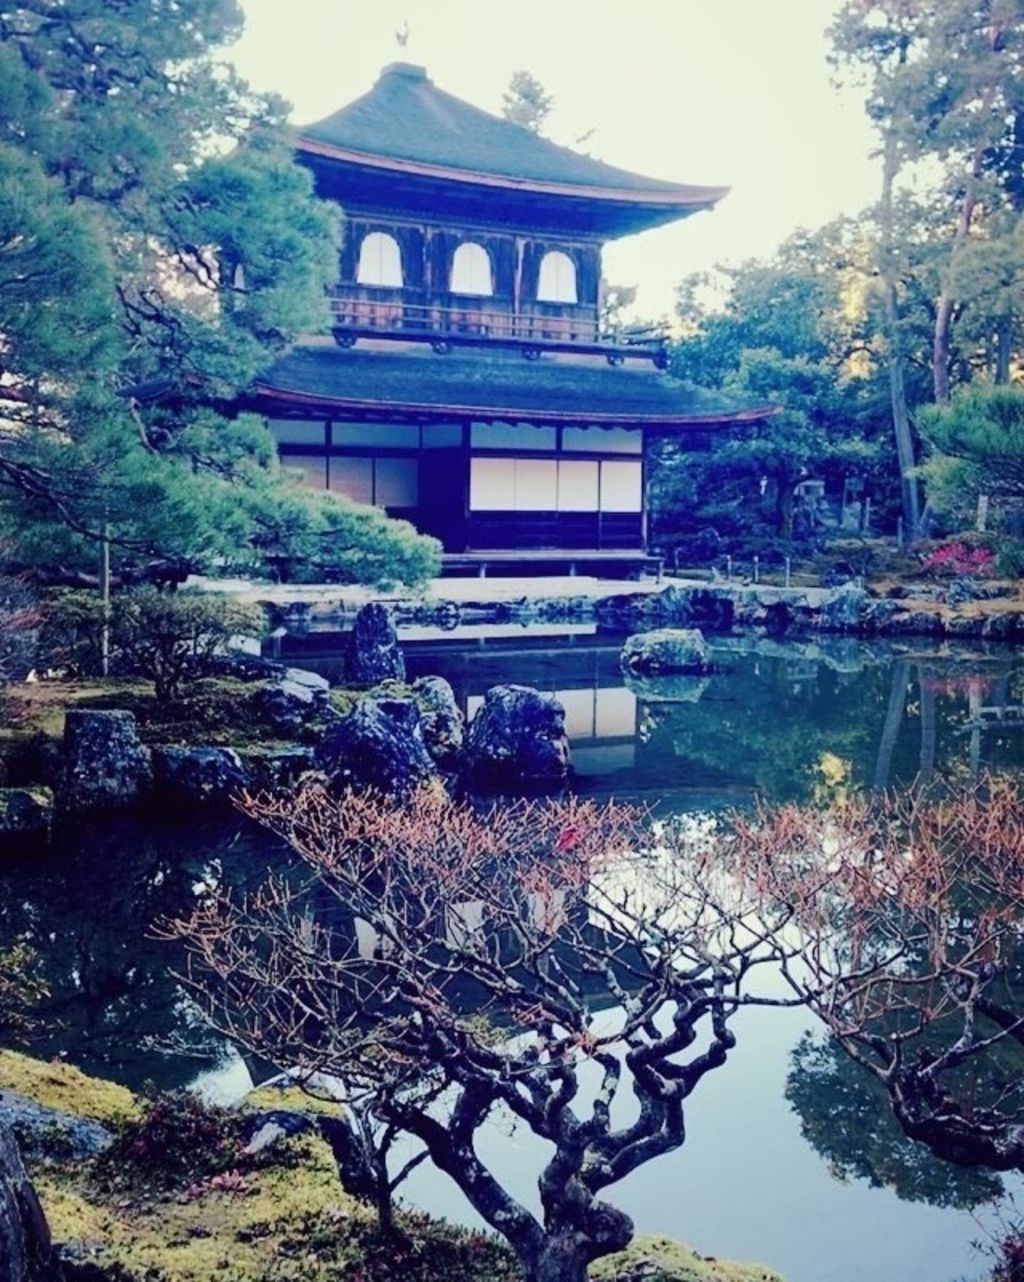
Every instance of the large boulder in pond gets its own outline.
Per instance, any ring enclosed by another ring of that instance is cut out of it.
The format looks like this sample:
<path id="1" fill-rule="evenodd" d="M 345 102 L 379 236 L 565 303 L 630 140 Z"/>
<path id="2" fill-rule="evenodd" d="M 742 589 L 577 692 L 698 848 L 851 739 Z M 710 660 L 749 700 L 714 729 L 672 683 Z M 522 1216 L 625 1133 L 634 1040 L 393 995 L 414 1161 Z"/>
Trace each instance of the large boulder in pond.
<path id="1" fill-rule="evenodd" d="M 424 740 L 431 757 L 440 764 L 451 764 L 462 750 L 465 734 L 464 719 L 450 683 L 441 677 L 432 675 L 418 678 L 412 683 L 411 690 L 419 709 Z"/>
<path id="2" fill-rule="evenodd" d="M 168 747 L 155 748 L 152 755 L 154 784 L 159 800 L 166 803 L 182 802 L 195 805 L 225 805 L 252 783 L 250 774 L 235 749 L 219 746 Z"/>
<path id="3" fill-rule="evenodd" d="M 384 681 L 372 690 L 369 697 L 377 701 L 398 699 L 414 701 L 420 713 L 420 727 L 425 745 L 432 758 L 440 765 L 451 767 L 463 746 L 465 734 L 464 719 L 450 683 L 440 676 L 422 676 L 409 685 L 396 681 Z"/>
<path id="4" fill-rule="evenodd" d="M 261 719 L 274 733 L 287 737 L 298 737 L 309 724 L 330 715 L 330 681 L 316 673 L 296 668 L 287 668 L 274 680 L 259 691 L 256 702 L 257 711 Z"/>
<path id="5" fill-rule="evenodd" d="M 492 790 L 513 790 L 557 786 L 567 778 L 571 751 L 565 729 L 565 710 L 558 700 L 531 687 L 508 684 L 491 687 L 469 725 L 463 769 L 470 786 Z"/>
<path id="6" fill-rule="evenodd" d="M 639 703 L 698 703 L 711 683 L 710 676 L 671 674 L 648 675 L 626 671 L 624 675 L 624 687 L 633 693 Z"/>
<path id="7" fill-rule="evenodd" d="M 59 802 L 67 811 L 95 811 L 113 809 L 133 804 L 149 783 L 151 776 L 150 756 L 139 737 L 134 714 L 125 710 L 69 710 L 66 715 L 62 752 L 62 775 Z"/>
<path id="8" fill-rule="evenodd" d="M 819 627 L 824 630 L 844 632 L 857 629 L 861 624 L 868 598 L 865 590 L 851 582 L 830 591 L 821 599 L 818 617 Z"/>
<path id="9" fill-rule="evenodd" d="M 327 774 L 334 789 L 355 788 L 372 788 L 389 795 L 401 795 L 436 776 L 437 768 L 425 745 L 418 708 L 413 700 L 365 698 L 359 701 L 351 712 L 327 727 L 315 751 L 316 765 Z"/>
<path id="10" fill-rule="evenodd" d="M 44 1212 L 22 1161 L 17 1142 L 10 1128 L 0 1123 L 0 1282 L 25 1282 L 44 1276 L 51 1253 L 51 1236 Z"/>
<path id="11" fill-rule="evenodd" d="M 386 606 L 375 602 L 363 606 L 357 613 L 346 647 L 346 672 L 349 680 L 358 683 L 374 684 L 389 679 L 405 681 L 405 662 L 391 614 Z"/>
<path id="12" fill-rule="evenodd" d="M 663 628 L 632 635 L 624 643 L 620 656 L 620 662 L 623 669 L 629 672 L 652 675 L 663 674 L 702 675 L 713 671 L 710 654 L 702 632 L 696 629 Z"/>

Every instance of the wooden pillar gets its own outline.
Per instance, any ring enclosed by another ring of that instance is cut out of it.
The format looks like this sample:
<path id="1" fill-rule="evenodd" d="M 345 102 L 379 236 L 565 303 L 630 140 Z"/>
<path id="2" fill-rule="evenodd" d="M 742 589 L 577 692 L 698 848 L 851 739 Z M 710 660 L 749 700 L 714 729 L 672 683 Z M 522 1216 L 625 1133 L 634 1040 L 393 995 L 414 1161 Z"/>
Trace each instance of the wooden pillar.
<path id="1" fill-rule="evenodd" d="M 470 529 L 471 515 L 470 498 L 471 476 L 471 423 L 465 420 L 462 424 L 462 440 L 459 456 L 462 475 L 462 524 L 458 550 L 467 551 L 470 546 Z"/>
<path id="2" fill-rule="evenodd" d="M 640 456 L 641 464 L 641 547 L 645 552 L 648 548 L 648 466 L 647 451 L 648 443 L 646 427 L 641 427 L 641 452 Z"/>
<path id="3" fill-rule="evenodd" d="M 521 312 L 522 278 L 525 239 L 519 235 L 515 239 L 515 260 L 513 290 L 513 320 L 512 329 L 513 335 L 517 337 L 521 336 L 521 324 L 520 320 Z"/>

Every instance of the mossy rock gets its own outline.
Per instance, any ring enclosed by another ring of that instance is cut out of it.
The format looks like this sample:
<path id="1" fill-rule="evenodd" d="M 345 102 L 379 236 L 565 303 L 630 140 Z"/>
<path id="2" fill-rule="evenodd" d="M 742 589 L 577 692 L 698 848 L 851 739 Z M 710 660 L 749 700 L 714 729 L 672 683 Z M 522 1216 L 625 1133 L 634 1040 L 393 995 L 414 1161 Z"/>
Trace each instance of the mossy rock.
<path id="1" fill-rule="evenodd" d="M 591 1282 L 784 1282 L 780 1274 L 763 1266 L 738 1263 L 702 1257 L 683 1244 L 663 1237 L 638 1237 L 625 1251 L 595 1262 L 590 1269 Z"/>
<path id="2" fill-rule="evenodd" d="M 250 1091 L 243 1099 L 242 1106 L 245 1111 L 285 1111 L 311 1115 L 340 1116 L 343 1110 L 338 1102 L 308 1092 L 298 1085 L 291 1083 L 286 1085 L 266 1085 Z"/>
<path id="3" fill-rule="evenodd" d="M 329 693 L 329 701 L 331 705 L 340 716 L 347 716 L 353 711 L 360 700 L 367 696 L 368 692 L 366 688 L 356 689 L 349 687 L 333 687 Z"/>
<path id="4" fill-rule="evenodd" d="M 123 1086 L 84 1074 L 73 1065 L 37 1060 L 10 1050 L 0 1050 L 0 1089 L 6 1089 L 27 1097 L 47 1107 L 115 1127 L 141 1118 L 142 1110 L 136 1097 Z"/>

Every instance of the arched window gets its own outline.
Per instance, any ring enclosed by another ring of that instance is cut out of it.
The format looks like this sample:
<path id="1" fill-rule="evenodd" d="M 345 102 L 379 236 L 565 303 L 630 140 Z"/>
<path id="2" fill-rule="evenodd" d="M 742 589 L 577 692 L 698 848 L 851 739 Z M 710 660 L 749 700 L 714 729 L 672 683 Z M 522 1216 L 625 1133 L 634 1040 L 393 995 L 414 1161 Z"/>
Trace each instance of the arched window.
<path id="1" fill-rule="evenodd" d="M 493 292 L 493 283 L 490 257 L 484 247 L 475 242 L 464 242 L 457 247 L 452 262 L 450 285 L 450 292 L 469 295 L 490 296 Z"/>
<path id="2" fill-rule="evenodd" d="M 537 295 L 538 301 L 544 301 L 560 303 L 578 303 L 575 263 L 566 253 L 559 251 L 552 251 L 545 254 L 540 265 Z"/>
<path id="3" fill-rule="evenodd" d="M 395 238 L 388 234 L 380 232 L 370 232 L 361 241 L 357 273 L 357 284 L 384 287 L 403 287 L 403 277 L 400 247 Z"/>

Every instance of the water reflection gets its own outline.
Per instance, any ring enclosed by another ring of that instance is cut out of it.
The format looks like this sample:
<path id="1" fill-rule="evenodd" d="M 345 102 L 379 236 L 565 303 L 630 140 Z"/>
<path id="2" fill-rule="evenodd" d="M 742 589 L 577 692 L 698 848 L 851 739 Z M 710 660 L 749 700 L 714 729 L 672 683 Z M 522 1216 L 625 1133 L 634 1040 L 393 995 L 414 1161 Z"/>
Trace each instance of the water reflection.
<path id="1" fill-rule="evenodd" d="M 785 1096 L 800 1118 L 801 1133 L 828 1164 L 832 1174 L 841 1180 L 860 1179 L 874 1188 L 890 1188 L 902 1199 L 943 1207 L 971 1208 L 1002 1195 L 1003 1181 L 994 1173 L 956 1166 L 933 1157 L 926 1146 L 907 1139 L 894 1118 L 883 1085 L 854 1061 L 830 1038 L 807 1034 L 792 1050 Z"/>
<path id="2" fill-rule="evenodd" d="M 593 629 L 567 631 L 557 647 L 548 635 L 535 640 L 520 629 L 492 629 L 493 635 L 463 643 L 457 632 L 424 638 L 408 652 L 411 676 L 435 672 L 450 680 L 464 712 L 473 713 L 491 684 L 512 679 L 556 694 L 565 705 L 579 789 L 626 797 L 644 795 L 686 807 L 734 805 L 759 792 L 772 800 L 814 801 L 839 787 L 881 789 L 910 783 L 916 776 L 966 778 L 986 768 L 1024 769 L 1024 725 L 1001 711 L 1019 704 L 1024 694 L 1024 664 L 1015 652 L 994 647 L 900 647 L 838 637 L 802 642 L 752 637 L 714 637 L 710 647 L 718 672 L 710 678 L 623 676 L 617 661 L 621 640 Z M 303 640 L 307 661 L 316 638 Z"/>
<path id="3" fill-rule="evenodd" d="M 152 937 L 155 922 L 186 910 L 208 884 L 243 885 L 287 857 L 278 843 L 236 821 L 179 825 L 123 818 L 116 821 L 76 823 L 73 830 L 59 833 L 52 851 L 5 862 L 0 880 L 0 946 L 22 939 L 39 955 L 49 996 L 37 1010 L 40 1032 L 23 1048 L 42 1058 L 65 1057 L 89 1072 L 120 1081 L 137 1091 L 150 1084 L 164 1091 L 183 1087 L 226 1053 L 221 1041 L 211 1038 L 173 976 L 181 959 L 176 949 Z"/>
<path id="4" fill-rule="evenodd" d="M 804 643 L 764 638 L 716 638 L 711 646 L 718 672 L 709 678 L 623 679 L 618 663 L 620 640 L 591 628 L 530 630 L 489 627 L 470 636 L 422 632 L 407 649 L 411 677 L 434 672 L 448 678 L 465 713 L 471 713 L 492 684 L 512 680 L 557 693 L 566 708 L 579 790 L 691 811 L 722 809 L 762 794 L 773 800 L 812 801 L 846 789 L 904 786 L 920 775 L 966 780 L 987 768 L 1024 769 L 1024 724 L 1009 711 L 1024 699 L 1024 657 L 999 648 L 871 644 L 847 638 Z M 765 1260 L 795 1282 L 951 1282 L 983 1273 L 970 1249 L 980 1226 L 963 1210 L 994 1191 L 994 1179 L 938 1164 L 899 1134 L 876 1087 L 831 1047 L 803 1043 L 804 1015 L 745 1012 L 739 1050 L 724 1070 L 710 1078 L 690 1116 L 688 1144 L 676 1154 L 635 1173 L 616 1197 L 643 1230 L 687 1238 L 709 1253 Z M 138 1087 L 148 1080 L 165 1089 L 190 1082 L 224 1050 L 205 1036 L 174 981 L 175 953 L 149 935 L 156 917 L 185 911 L 209 880 L 243 885 L 287 858 L 278 843 L 237 823 L 175 826 L 120 821 L 69 832 L 49 855 L 5 864 L 0 879 L 0 945 L 23 936 L 42 953 L 52 994 L 42 1017 L 58 1024 L 30 1048 L 39 1055 L 63 1054 L 85 1068 Z M 481 1153 L 514 1183 L 535 1164 L 524 1160 L 525 1138 L 496 1130 L 483 1138 Z M 340 667 L 337 637 L 284 638 L 285 655 L 337 677 Z M 440 1180 L 422 1175 L 413 1194 L 425 1208 L 462 1217 L 464 1211 Z M 246 1065 L 230 1059 L 223 1080 L 244 1087 Z"/>

